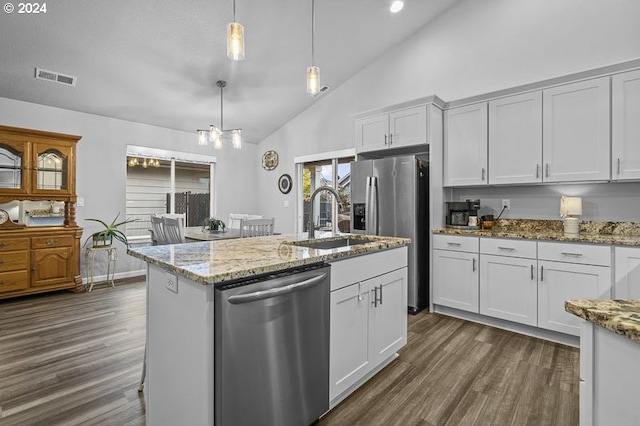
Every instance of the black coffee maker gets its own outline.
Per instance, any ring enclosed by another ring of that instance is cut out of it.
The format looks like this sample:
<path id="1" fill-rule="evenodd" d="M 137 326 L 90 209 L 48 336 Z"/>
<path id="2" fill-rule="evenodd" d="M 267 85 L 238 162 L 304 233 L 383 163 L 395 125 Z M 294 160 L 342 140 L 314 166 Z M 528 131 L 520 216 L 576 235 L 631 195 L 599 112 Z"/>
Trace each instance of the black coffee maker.
<path id="1" fill-rule="evenodd" d="M 477 213 L 480 208 L 480 199 L 467 199 L 466 201 L 446 202 L 445 205 L 445 222 L 447 227 L 470 227 L 468 226 L 476 227 L 477 225 Z M 470 219 L 476 217 L 475 224 L 470 223 Z"/>

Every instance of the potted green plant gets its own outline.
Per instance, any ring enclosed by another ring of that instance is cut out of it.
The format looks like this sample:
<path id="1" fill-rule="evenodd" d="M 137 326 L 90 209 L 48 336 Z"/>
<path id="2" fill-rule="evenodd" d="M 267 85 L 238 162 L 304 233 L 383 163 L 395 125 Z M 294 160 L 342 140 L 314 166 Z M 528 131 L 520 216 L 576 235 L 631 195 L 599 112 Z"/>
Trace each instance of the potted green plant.
<path id="1" fill-rule="evenodd" d="M 99 219 L 90 218 L 85 220 L 97 222 L 105 227 L 100 231 L 95 232 L 89 236 L 85 242 L 85 246 L 89 240 L 92 240 L 94 247 L 109 247 L 112 243 L 113 239 L 120 241 L 128 246 L 128 240 L 125 233 L 118 229 L 118 227 L 138 220 L 136 219 L 127 219 L 118 223 L 119 212 L 110 224 L 109 224 Z"/>
<path id="2" fill-rule="evenodd" d="M 207 220 L 208 222 L 208 226 L 209 230 L 213 230 L 214 231 L 219 230 L 223 230 L 227 227 L 226 226 L 225 222 L 220 219 L 217 219 L 213 217 Z"/>

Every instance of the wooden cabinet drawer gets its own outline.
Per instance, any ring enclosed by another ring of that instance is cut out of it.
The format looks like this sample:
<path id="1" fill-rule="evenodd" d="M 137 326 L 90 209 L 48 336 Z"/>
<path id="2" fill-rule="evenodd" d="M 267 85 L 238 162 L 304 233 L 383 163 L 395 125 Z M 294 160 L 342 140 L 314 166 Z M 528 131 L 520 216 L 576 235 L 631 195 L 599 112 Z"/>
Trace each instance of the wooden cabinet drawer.
<path id="1" fill-rule="evenodd" d="M 52 248 L 59 247 L 69 247 L 73 246 L 73 236 L 65 235 L 59 236 L 35 237 L 32 238 L 32 249 Z"/>
<path id="2" fill-rule="evenodd" d="M 0 252 L 10 251 L 27 250 L 28 248 L 28 238 L 2 238 L 0 241 Z"/>
<path id="3" fill-rule="evenodd" d="M 28 270 L 22 270 L 20 271 L 4 272 L 0 273 L 0 293 L 12 291 L 25 289 L 29 287 L 28 274 Z"/>
<path id="4" fill-rule="evenodd" d="M 15 271 L 17 270 L 28 269 L 28 251 L 18 251 L 16 252 L 10 252 L 0 253 L 0 272 Z"/>
<path id="5" fill-rule="evenodd" d="M 611 266 L 611 246 L 604 246 L 585 244 L 557 243 L 542 242 L 538 242 L 538 260 L 544 260 L 603 266 Z"/>
<path id="6" fill-rule="evenodd" d="M 528 258 L 535 259 L 537 256 L 537 241 L 530 241 L 507 239 L 485 238 L 480 238 L 480 253 L 485 254 L 513 257 Z"/>
<path id="7" fill-rule="evenodd" d="M 433 240 L 433 249 L 451 250 L 477 253 L 479 250 L 479 237 L 472 237 L 452 235 L 434 235 Z"/>

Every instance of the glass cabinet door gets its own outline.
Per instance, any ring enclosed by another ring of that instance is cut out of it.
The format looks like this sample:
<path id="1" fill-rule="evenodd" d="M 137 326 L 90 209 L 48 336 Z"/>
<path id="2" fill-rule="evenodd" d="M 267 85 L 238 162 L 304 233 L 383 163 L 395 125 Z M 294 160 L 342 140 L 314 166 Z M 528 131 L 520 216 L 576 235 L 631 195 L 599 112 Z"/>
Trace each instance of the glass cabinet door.
<path id="1" fill-rule="evenodd" d="M 25 171 L 27 155 L 26 151 L 26 145 L 20 142 L 0 141 L 0 191 L 12 193 L 25 193 L 28 187 L 27 180 L 29 175 Z"/>
<path id="2" fill-rule="evenodd" d="M 72 152 L 66 147 L 62 147 L 42 146 L 34 145 L 34 160 L 35 172 L 33 193 L 52 193 L 65 194 L 70 192 L 69 183 L 69 160 Z"/>

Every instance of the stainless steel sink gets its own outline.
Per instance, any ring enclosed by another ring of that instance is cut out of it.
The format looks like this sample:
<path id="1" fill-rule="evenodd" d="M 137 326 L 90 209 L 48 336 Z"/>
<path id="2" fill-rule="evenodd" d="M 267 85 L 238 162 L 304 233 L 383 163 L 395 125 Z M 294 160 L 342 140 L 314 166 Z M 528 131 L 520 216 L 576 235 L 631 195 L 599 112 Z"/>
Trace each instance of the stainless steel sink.
<path id="1" fill-rule="evenodd" d="M 331 249 L 351 246 L 365 244 L 376 241 L 372 239 L 362 238 L 345 237 L 343 238 L 338 238 L 307 240 L 295 241 L 290 244 L 294 245 L 316 249 Z"/>

